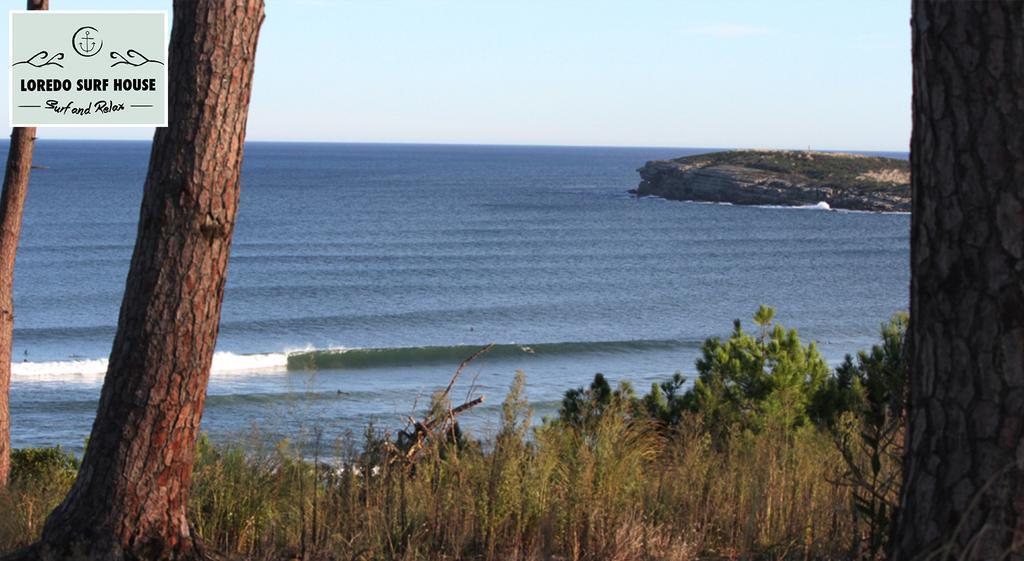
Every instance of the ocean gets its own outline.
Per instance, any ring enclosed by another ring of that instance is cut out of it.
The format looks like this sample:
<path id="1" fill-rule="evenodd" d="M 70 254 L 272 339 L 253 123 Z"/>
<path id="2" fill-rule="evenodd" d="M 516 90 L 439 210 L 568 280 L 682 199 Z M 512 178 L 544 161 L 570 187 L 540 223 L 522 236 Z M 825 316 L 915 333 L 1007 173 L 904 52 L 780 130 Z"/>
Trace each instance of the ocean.
<path id="1" fill-rule="evenodd" d="M 406 417 L 424 408 L 432 391 L 445 386 L 461 360 L 486 343 L 497 343 L 494 350 L 466 368 L 453 398 L 484 394 L 486 403 L 465 416 L 463 425 L 480 438 L 495 432 L 501 400 L 518 369 L 524 371 L 536 419 L 555 414 L 564 390 L 588 384 L 596 372 L 633 383 L 639 392 L 679 371 L 692 379 L 702 340 L 729 334 L 734 318 L 747 322 L 761 302 L 776 307 L 778 321 L 816 342 L 830 363 L 876 342 L 880 324 L 909 304 L 909 215 L 672 202 L 629 195 L 644 161 L 704 152 L 708 149 L 278 143 L 252 142 L 246 148 L 240 209 L 203 429 L 213 440 L 304 438 L 316 431 L 328 439 L 360 434 L 369 422 L 380 428 L 401 428 Z M 15 273 L 15 323 L 11 394 L 12 440 L 15 447 L 59 445 L 80 452 L 91 428 L 130 261 L 150 142 L 38 141 Z"/>

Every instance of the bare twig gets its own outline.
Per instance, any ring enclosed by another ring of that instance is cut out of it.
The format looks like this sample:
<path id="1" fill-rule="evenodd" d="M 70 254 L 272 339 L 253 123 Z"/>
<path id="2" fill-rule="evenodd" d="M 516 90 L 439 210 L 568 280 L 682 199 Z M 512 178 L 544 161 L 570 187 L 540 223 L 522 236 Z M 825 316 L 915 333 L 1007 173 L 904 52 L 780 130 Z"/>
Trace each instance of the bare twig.
<path id="1" fill-rule="evenodd" d="M 445 390 L 438 395 L 437 399 L 442 399 L 449 403 L 447 410 L 441 417 L 436 417 L 433 411 L 427 413 L 423 420 L 417 420 L 411 416 L 407 416 L 407 428 L 399 432 L 394 443 L 389 441 L 386 445 L 392 462 L 397 460 L 412 463 L 416 454 L 422 449 L 428 440 L 435 437 L 439 434 L 447 434 L 455 425 L 454 419 L 458 415 L 484 402 L 484 396 L 472 398 L 472 394 L 476 386 L 475 377 L 464 403 L 455 407 L 451 407 L 449 397 L 452 389 L 463 371 L 469 364 L 493 348 L 495 344 L 489 344 L 482 348 L 460 363 Z"/>

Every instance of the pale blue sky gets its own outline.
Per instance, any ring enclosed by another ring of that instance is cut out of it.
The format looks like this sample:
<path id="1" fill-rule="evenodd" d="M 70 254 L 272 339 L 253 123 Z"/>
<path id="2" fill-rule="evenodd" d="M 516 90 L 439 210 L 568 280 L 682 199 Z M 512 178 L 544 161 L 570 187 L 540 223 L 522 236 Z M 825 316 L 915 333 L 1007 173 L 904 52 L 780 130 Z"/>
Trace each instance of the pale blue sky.
<path id="1" fill-rule="evenodd" d="M 797 1 L 677 0 L 270 0 L 260 41 L 248 132 L 249 140 L 280 140 L 654 146 L 814 148 L 864 150 L 906 150 L 909 142 L 911 84 L 909 2 L 902 0 Z M 152 129 L 92 129 L 40 128 L 41 138 L 151 138 Z M 168 9 L 171 2 L 115 0 L 51 0 L 51 9 Z M 23 9 L 24 1 L 7 1 L 8 9 Z M 2 91 L 7 92 L 8 73 L 2 73 Z M 0 108 L 7 123 L 6 99 Z M 7 46 L 7 25 L 0 39 Z"/>

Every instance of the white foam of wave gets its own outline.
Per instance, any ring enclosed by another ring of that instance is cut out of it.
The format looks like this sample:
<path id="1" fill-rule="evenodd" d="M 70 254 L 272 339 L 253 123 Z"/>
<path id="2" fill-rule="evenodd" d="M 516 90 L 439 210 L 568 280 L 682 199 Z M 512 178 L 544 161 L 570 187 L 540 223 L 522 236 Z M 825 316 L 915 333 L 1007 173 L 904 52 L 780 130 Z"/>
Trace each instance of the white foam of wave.
<path id="1" fill-rule="evenodd" d="M 216 373 L 261 370 L 275 370 L 287 368 L 288 353 L 246 354 L 241 355 L 228 352 L 218 352 L 214 354 L 211 372 Z"/>
<path id="2" fill-rule="evenodd" d="M 837 208 L 833 208 L 826 202 L 822 201 L 815 204 L 807 205 L 749 205 L 756 208 L 773 209 L 821 210 L 844 213 L 884 214 L 909 215 L 911 212 L 903 211 L 892 211 L 858 210 Z M 674 202 L 682 202 L 690 204 L 707 205 L 736 206 L 748 206 L 746 205 L 737 205 L 727 202 L 699 201 L 676 201 L 652 195 L 646 195 L 637 198 L 640 200 L 649 201 Z M 633 194 L 629 197 L 635 197 Z"/>
<path id="3" fill-rule="evenodd" d="M 729 206 L 744 206 L 742 205 L 736 205 L 730 202 L 714 201 L 704 201 L 688 200 L 682 201 L 689 204 L 706 205 Z"/>
<path id="4" fill-rule="evenodd" d="M 105 374 L 107 367 L 108 359 L 85 359 L 81 360 L 56 361 L 48 362 L 11 362 L 11 373 L 13 378 L 25 377 L 30 378 L 57 378 L 75 376 L 101 376 Z"/>
<path id="5" fill-rule="evenodd" d="M 76 377 L 102 377 L 107 371 L 108 359 L 80 359 L 76 360 L 40 362 L 12 362 L 11 368 L 12 378 L 44 379 L 56 379 Z M 244 354 L 237 354 L 229 352 L 215 352 L 211 370 L 212 374 L 238 372 L 248 372 L 274 370 L 282 370 L 287 367 L 288 353 Z"/>
<path id="6" fill-rule="evenodd" d="M 822 201 L 815 204 L 801 205 L 753 205 L 759 208 L 774 209 L 807 210 L 822 210 L 829 211 L 833 210 L 827 202 Z"/>

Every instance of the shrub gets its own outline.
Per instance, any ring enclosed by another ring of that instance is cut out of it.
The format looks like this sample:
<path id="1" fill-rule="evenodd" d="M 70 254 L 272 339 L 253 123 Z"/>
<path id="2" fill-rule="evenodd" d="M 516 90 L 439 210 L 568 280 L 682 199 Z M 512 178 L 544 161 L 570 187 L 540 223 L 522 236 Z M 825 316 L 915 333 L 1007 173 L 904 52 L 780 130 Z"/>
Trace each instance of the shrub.
<path id="1" fill-rule="evenodd" d="M 727 340 L 709 339 L 703 344 L 702 357 L 697 362 L 698 376 L 684 400 L 687 407 L 704 418 L 704 422 L 720 443 L 731 430 L 759 432 L 770 426 L 785 429 L 803 426 L 809 421 L 809 405 L 829 375 L 829 369 L 813 342 L 808 345 L 803 344 L 795 329 L 786 330 L 781 325 L 773 324 L 774 309 L 761 305 L 753 317 L 758 330 L 756 335 L 745 333 L 739 320 L 735 320 L 733 333 Z"/>
<path id="2" fill-rule="evenodd" d="M 72 483 L 76 475 L 80 463 L 77 457 L 58 446 L 50 448 L 30 448 L 13 450 L 11 454 L 11 485 L 35 486 L 64 489 Z"/>
<path id="3" fill-rule="evenodd" d="M 27 545 L 37 539 L 47 516 L 61 501 L 75 479 L 80 461 L 72 454 L 58 447 L 50 448 L 13 449 L 11 456 L 11 475 L 9 485 L 4 489 L 0 489 L 0 512 L 5 513 L 0 518 L 0 542 L 5 550 Z"/>
<path id="4" fill-rule="evenodd" d="M 859 557 L 870 559 L 880 558 L 890 531 L 902 481 L 901 460 L 903 451 L 907 381 L 907 368 L 903 350 L 908 318 L 907 314 L 898 314 L 881 327 L 882 345 L 876 345 L 868 352 L 860 351 L 855 360 L 849 355 L 828 381 L 816 400 L 817 415 L 828 426 L 845 464 L 841 483 L 851 488 L 854 513 L 857 524 L 854 549 Z"/>

